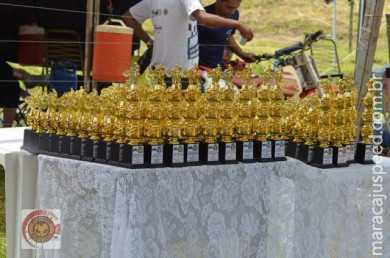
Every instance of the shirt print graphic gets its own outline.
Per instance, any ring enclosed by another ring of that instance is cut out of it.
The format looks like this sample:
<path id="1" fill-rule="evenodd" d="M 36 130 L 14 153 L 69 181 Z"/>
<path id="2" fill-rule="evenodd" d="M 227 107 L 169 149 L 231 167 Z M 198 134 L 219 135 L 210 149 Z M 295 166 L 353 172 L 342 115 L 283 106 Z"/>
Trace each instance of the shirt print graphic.
<path id="1" fill-rule="evenodd" d="M 192 59 L 196 58 L 199 56 L 199 52 L 198 37 L 197 26 L 193 26 L 192 24 L 189 24 L 189 27 L 190 35 L 188 39 L 188 45 L 187 43 L 188 48 L 188 52 L 187 50 L 189 60 Z"/>

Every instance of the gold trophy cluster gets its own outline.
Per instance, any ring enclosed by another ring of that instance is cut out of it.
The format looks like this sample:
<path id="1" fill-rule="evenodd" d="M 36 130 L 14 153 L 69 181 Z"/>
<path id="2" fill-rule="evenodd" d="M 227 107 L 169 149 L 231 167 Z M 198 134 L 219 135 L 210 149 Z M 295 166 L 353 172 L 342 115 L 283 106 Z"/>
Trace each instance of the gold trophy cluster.
<path id="1" fill-rule="evenodd" d="M 136 65 L 123 73 L 127 79 L 125 83 L 111 86 L 102 90 L 101 95 L 94 91 L 88 93 L 83 89 L 67 92 L 58 98 L 56 92 L 33 94 L 26 100 L 32 109 L 27 119 L 32 131 L 77 137 L 133 145 L 146 144 L 150 145 L 204 142 L 211 143 L 216 142 L 286 140 L 323 147 L 334 146 L 342 146 L 351 142 L 354 136 L 356 112 L 355 107 L 357 93 L 352 78 L 340 79 L 333 87 L 331 78 L 325 79 L 321 85 L 325 92 L 324 98 L 320 98 L 316 93 L 303 99 L 296 96 L 286 99 L 282 89 L 282 70 L 267 69 L 261 76 L 264 80 L 260 88 L 250 84 L 252 77 L 252 70 L 247 68 L 234 74 L 245 82 L 240 90 L 235 90 L 232 82 L 234 70 L 230 67 L 223 71 L 219 66 L 207 74 L 213 80 L 210 87 L 202 93 L 198 73 L 198 67 L 183 72 L 179 65 L 169 72 L 161 65 L 149 72 L 151 83 L 139 84 L 139 67 Z M 370 121 L 366 119 L 367 126 L 361 131 L 364 137 L 372 132 L 368 128 Z M 190 83 L 187 89 L 182 89 L 181 79 L 186 77 Z M 172 78 L 172 87 L 167 87 L 163 81 L 165 76 Z M 220 85 L 220 79 L 225 82 L 222 88 Z"/>

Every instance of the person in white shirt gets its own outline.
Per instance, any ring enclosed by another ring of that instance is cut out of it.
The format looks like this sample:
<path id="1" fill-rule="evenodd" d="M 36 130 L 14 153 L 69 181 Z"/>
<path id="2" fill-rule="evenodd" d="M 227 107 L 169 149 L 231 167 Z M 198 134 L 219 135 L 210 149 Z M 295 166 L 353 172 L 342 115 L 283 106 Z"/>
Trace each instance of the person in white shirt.
<path id="1" fill-rule="evenodd" d="M 176 65 L 180 64 L 183 71 L 191 69 L 198 61 L 199 54 L 197 24 L 198 23 L 211 28 L 220 27 L 232 27 L 239 31 L 243 37 L 249 41 L 253 39 L 253 34 L 250 28 L 240 21 L 226 18 L 211 14 L 206 13 L 199 0 L 143 0 L 124 13 L 122 17 L 126 25 L 134 29 L 134 34 L 149 45 L 153 45 L 153 51 L 151 63 L 151 67 L 156 67 L 162 63 L 167 71 L 173 69 Z M 151 37 L 145 31 L 142 27 L 142 24 L 151 17 L 154 28 L 154 44 Z"/>

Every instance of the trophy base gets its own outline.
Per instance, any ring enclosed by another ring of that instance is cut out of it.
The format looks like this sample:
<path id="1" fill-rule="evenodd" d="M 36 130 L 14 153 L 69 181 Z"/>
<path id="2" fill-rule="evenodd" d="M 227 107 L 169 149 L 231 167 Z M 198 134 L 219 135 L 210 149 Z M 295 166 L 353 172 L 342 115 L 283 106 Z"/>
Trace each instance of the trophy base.
<path id="1" fill-rule="evenodd" d="M 23 146 L 22 144 L 21 149 L 23 149 L 27 151 L 31 148 L 31 130 L 29 129 L 25 129 L 24 131 L 23 142 Z"/>
<path id="2" fill-rule="evenodd" d="M 333 155 L 333 164 L 337 167 L 348 167 L 349 165 L 349 163 L 347 161 L 347 151 L 345 146 L 341 147 L 333 147 L 334 154 Z"/>
<path id="3" fill-rule="evenodd" d="M 236 164 L 238 163 L 237 156 L 237 150 L 236 143 L 234 142 L 220 142 L 219 145 L 219 160 L 224 164 Z"/>
<path id="4" fill-rule="evenodd" d="M 334 167 L 333 160 L 333 149 L 332 147 L 324 148 L 316 146 L 313 151 L 313 162 L 310 164 L 313 166 L 321 168 L 332 168 Z"/>
<path id="5" fill-rule="evenodd" d="M 373 158 L 373 154 L 372 147 L 373 149 L 373 144 L 369 144 L 357 143 L 355 156 L 355 160 L 357 163 L 364 164 L 374 164 Z"/>
<path id="6" fill-rule="evenodd" d="M 82 139 L 78 137 L 71 137 L 70 147 L 70 151 L 69 158 L 77 160 L 81 160 L 81 155 L 82 143 Z"/>
<path id="7" fill-rule="evenodd" d="M 22 149 L 27 151 L 31 153 L 38 154 L 39 152 L 39 134 L 34 131 L 32 131 L 29 129 L 25 129 L 24 132 L 23 144 L 21 148 Z"/>
<path id="8" fill-rule="evenodd" d="M 286 156 L 292 157 L 297 159 L 299 155 L 299 152 L 302 145 L 303 144 L 299 142 L 295 142 L 291 140 L 287 144 L 286 152 Z"/>
<path id="9" fill-rule="evenodd" d="M 236 142 L 237 152 L 237 160 L 243 163 L 251 163 L 256 162 L 255 155 L 254 142 L 252 141 L 238 141 Z"/>
<path id="10" fill-rule="evenodd" d="M 173 167 L 180 167 L 185 166 L 184 160 L 184 153 L 185 147 L 184 149 L 184 144 L 165 144 L 164 147 L 164 163 L 166 166 Z"/>
<path id="11" fill-rule="evenodd" d="M 201 142 L 199 146 L 200 148 L 200 161 L 202 164 L 206 164 L 211 165 L 220 164 L 219 155 L 219 145 L 217 142 L 213 143 L 211 143 Z"/>
<path id="12" fill-rule="evenodd" d="M 111 142 L 110 146 L 109 151 L 107 154 L 107 160 L 106 164 L 112 165 L 115 166 L 119 166 L 119 161 L 121 146 L 124 144 L 120 144 L 115 142 Z M 123 152 L 123 146 L 122 148 L 122 154 Z"/>
<path id="13" fill-rule="evenodd" d="M 110 150 L 112 142 L 100 141 L 97 142 L 97 147 L 95 147 L 94 160 L 94 162 L 102 164 L 106 164 L 110 154 Z"/>
<path id="14" fill-rule="evenodd" d="M 287 159 L 285 156 L 286 147 L 285 149 L 286 144 L 284 140 L 273 140 L 272 143 L 272 157 L 273 161 L 286 161 Z"/>
<path id="15" fill-rule="evenodd" d="M 59 152 L 59 135 L 54 134 L 50 134 L 49 142 L 49 146 L 48 155 L 54 156 L 58 156 Z"/>
<path id="16" fill-rule="evenodd" d="M 165 166 L 163 162 L 164 160 L 164 144 L 159 144 L 157 145 L 145 145 L 145 164 L 149 167 L 163 167 Z"/>
<path id="17" fill-rule="evenodd" d="M 82 143 L 81 148 L 82 148 L 81 155 L 81 160 L 91 162 L 95 161 L 94 160 L 94 152 L 95 140 L 89 139 L 82 139 Z"/>
<path id="18" fill-rule="evenodd" d="M 41 154 L 48 155 L 49 151 L 50 135 L 51 134 L 45 133 L 41 133 L 39 139 L 39 153 Z"/>
<path id="19" fill-rule="evenodd" d="M 308 145 L 302 144 L 299 149 L 298 158 L 298 160 L 303 161 L 301 162 L 307 163 L 309 164 L 313 162 L 313 155 L 315 146 L 313 145 Z"/>
<path id="20" fill-rule="evenodd" d="M 270 141 L 256 141 L 258 140 L 254 141 L 254 158 L 259 162 L 271 162 L 275 160 L 272 157 L 272 142 Z"/>
<path id="21" fill-rule="evenodd" d="M 71 137 L 69 136 L 64 135 L 60 135 L 59 138 L 59 157 L 65 158 L 69 158 L 70 153 Z"/>
<path id="22" fill-rule="evenodd" d="M 184 156 L 186 166 L 196 166 L 201 165 L 199 153 L 199 148 L 200 150 L 199 144 L 200 146 L 199 142 L 194 142 L 196 143 L 188 143 L 184 144 L 185 149 L 185 153 Z"/>
<path id="23" fill-rule="evenodd" d="M 117 144 L 115 143 L 111 145 L 111 155 L 110 160 L 106 163 L 111 164 L 112 164 L 117 161 L 119 162 L 119 166 L 127 168 L 144 168 L 146 167 L 145 160 L 145 146 L 143 145 L 139 145 Z"/>
<path id="24" fill-rule="evenodd" d="M 356 163 L 355 158 L 356 150 L 357 146 L 357 142 L 350 142 L 350 143 L 346 145 L 347 153 L 347 163 L 352 164 Z"/>

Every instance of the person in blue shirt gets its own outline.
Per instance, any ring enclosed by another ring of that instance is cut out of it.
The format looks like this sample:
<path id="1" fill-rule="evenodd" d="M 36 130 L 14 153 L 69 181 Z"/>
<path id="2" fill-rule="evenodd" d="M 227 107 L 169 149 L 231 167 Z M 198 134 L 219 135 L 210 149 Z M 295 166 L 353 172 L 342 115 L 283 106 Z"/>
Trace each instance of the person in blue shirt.
<path id="1" fill-rule="evenodd" d="M 256 54 L 244 52 L 237 43 L 234 37 L 235 29 L 226 27 L 214 28 L 209 28 L 198 23 L 199 58 L 199 68 L 216 68 L 219 64 L 223 69 L 225 68 L 223 60 L 225 49 L 226 46 L 227 52 L 231 51 L 246 62 L 251 63 L 256 61 Z M 240 0 L 216 0 L 216 2 L 204 8 L 207 13 L 214 14 L 226 18 L 237 20 L 239 20 L 239 13 L 238 9 L 242 1 Z M 245 40 L 248 41 L 252 40 L 252 37 Z"/>

